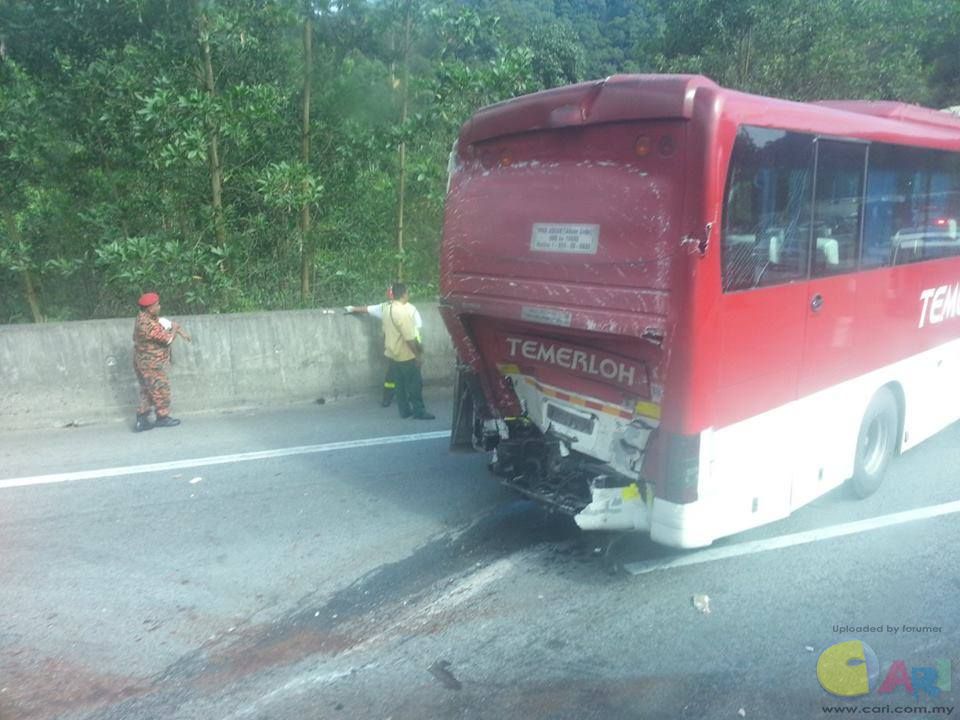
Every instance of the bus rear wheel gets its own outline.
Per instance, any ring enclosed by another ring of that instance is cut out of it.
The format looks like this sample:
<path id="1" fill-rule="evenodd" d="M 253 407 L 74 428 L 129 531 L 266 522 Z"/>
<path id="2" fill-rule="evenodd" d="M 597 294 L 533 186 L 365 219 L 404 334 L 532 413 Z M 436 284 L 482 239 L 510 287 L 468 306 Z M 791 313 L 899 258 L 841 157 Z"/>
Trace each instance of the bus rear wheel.
<path id="1" fill-rule="evenodd" d="M 873 398 L 868 406 L 861 424 L 857 443 L 854 472 L 849 482 L 850 489 L 858 498 L 865 498 L 874 493 L 881 485 L 888 466 L 896 450 L 899 425 L 899 417 L 897 403 L 890 389 L 882 388 Z"/>

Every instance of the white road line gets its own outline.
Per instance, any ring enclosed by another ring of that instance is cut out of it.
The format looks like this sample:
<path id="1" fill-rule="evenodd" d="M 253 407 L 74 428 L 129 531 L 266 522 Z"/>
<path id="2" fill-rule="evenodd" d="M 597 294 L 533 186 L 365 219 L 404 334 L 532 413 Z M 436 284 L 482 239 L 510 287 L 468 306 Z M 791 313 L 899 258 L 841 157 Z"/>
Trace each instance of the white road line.
<path id="1" fill-rule="evenodd" d="M 299 455 L 320 453 L 359 448 L 405 443 L 450 437 L 449 430 L 423 433 L 381 437 L 242 453 L 111 468 L 14 478 L 0 481 L 0 489 L 67 482 L 191 468 Z"/>
<path id="2" fill-rule="evenodd" d="M 329 685 L 341 679 L 353 676 L 362 671 L 376 668 L 379 664 L 373 662 L 359 667 L 351 667 L 345 670 L 337 670 L 320 673 L 313 675 L 301 675 L 296 677 L 282 686 L 268 693 L 247 706 L 230 714 L 225 720 L 235 720 L 239 718 L 247 717 L 255 713 L 260 713 L 264 705 L 269 703 L 279 696 L 294 693 L 301 695 L 312 685 Z"/>
<path id="3" fill-rule="evenodd" d="M 704 563 L 816 542 L 931 518 L 960 513 L 960 500 L 946 503 L 823 528 L 761 540 L 704 550 L 674 558 L 657 561 L 649 561 L 624 564 L 624 569 L 632 575 L 639 575 L 657 571 Z"/>

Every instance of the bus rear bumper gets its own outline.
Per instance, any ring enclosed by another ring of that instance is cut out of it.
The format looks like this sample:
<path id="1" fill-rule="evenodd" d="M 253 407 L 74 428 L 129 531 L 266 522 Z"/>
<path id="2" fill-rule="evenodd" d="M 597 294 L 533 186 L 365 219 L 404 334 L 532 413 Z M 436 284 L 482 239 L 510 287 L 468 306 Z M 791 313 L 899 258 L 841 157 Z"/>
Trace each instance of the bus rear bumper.
<path id="1" fill-rule="evenodd" d="M 699 501 L 682 504 L 675 503 L 656 497 L 651 514 L 650 533 L 652 540 L 661 544 L 677 548 L 690 549 L 710 546 L 714 540 L 721 535 L 711 520 L 706 503 Z"/>
<path id="2" fill-rule="evenodd" d="M 654 499 L 652 507 L 645 501 L 634 484 L 626 487 L 591 487 L 591 503 L 573 517 L 581 531 L 598 531 L 649 532 L 652 540 L 663 545 L 685 549 L 691 549 L 709 546 L 719 535 L 711 524 L 703 503 L 678 504 L 658 498 Z"/>
<path id="3" fill-rule="evenodd" d="M 650 509 L 640 493 L 636 484 L 632 484 L 626 487 L 591 487 L 591 502 L 573 518 L 582 530 L 598 531 L 650 531 Z"/>

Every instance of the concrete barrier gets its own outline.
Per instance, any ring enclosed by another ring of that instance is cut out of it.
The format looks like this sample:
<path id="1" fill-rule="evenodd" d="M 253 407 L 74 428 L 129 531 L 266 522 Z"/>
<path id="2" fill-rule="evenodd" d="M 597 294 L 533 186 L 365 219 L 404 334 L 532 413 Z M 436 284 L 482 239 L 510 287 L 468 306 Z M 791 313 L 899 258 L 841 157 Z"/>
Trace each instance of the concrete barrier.
<path id="1" fill-rule="evenodd" d="M 380 322 L 367 316 L 348 316 L 339 311 L 306 310 L 243 314 L 170 317 L 179 321 L 193 337 L 192 343 L 175 340 L 170 374 L 174 414 L 313 400 L 380 392 L 386 366 Z M 134 417 L 138 396 L 137 382 L 132 365 L 132 337 L 134 316 L 122 319 L 0 326 L 0 429 L 60 426 L 76 421 L 81 423 Z M 416 304 L 424 319 L 425 360 L 423 371 L 425 384 L 453 383 L 455 354 L 435 304 Z"/>

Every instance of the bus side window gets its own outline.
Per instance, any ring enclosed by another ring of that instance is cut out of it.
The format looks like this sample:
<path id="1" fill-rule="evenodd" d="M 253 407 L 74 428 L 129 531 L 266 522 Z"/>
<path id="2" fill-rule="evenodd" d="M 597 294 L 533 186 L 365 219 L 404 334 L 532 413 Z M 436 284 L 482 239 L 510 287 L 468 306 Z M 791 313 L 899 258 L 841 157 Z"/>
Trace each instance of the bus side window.
<path id="1" fill-rule="evenodd" d="M 960 218 L 960 154 L 877 143 L 870 148 L 865 210 L 864 246 L 861 267 L 868 268 L 884 265 L 899 265 L 960 255 L 960 237 L 957 232 L 957 223 Z"/>
<path id="2" fill-rule="evenodd" d="M 960 218 L 960 155 L 954 153 L 936 152 L 930 164 L 930 186 L 927 203 L 926 229 L 923 259 L 936 259 L 960 256 L 960 228 L 957 223 Z"/>
<path id="3" fill-rule="evenodd" d="M 723 234 L 721 244 L 723 291 L 730 292 L 790 282 L 806 278 L 811 199 L 814 138 L 808 135 L 765 128 L 742 126 L 738 132 L 731 159 L 724 208 Z"/>
<path id="4" fill-rule="evenodd" d="M 863 144 L 819 139 L 818 149 L 815 212 L 813 230 L 813 260 L 811 273 L 814 278 L 855 271 L 858 263 L 861 213 L 866 146 Z"/>
<path id="5" fill-rule="evenodd" d="M 893 264 L 894 238 L 897 210 L 898 206 L 902 204 L 902 197 L 897 191 L 895 170 L 883 165 L 882 147 L 874 145 L 870 150 L 864 217 L 863 251 L 861 259 L 861 268 L 868 269 Z"/>

